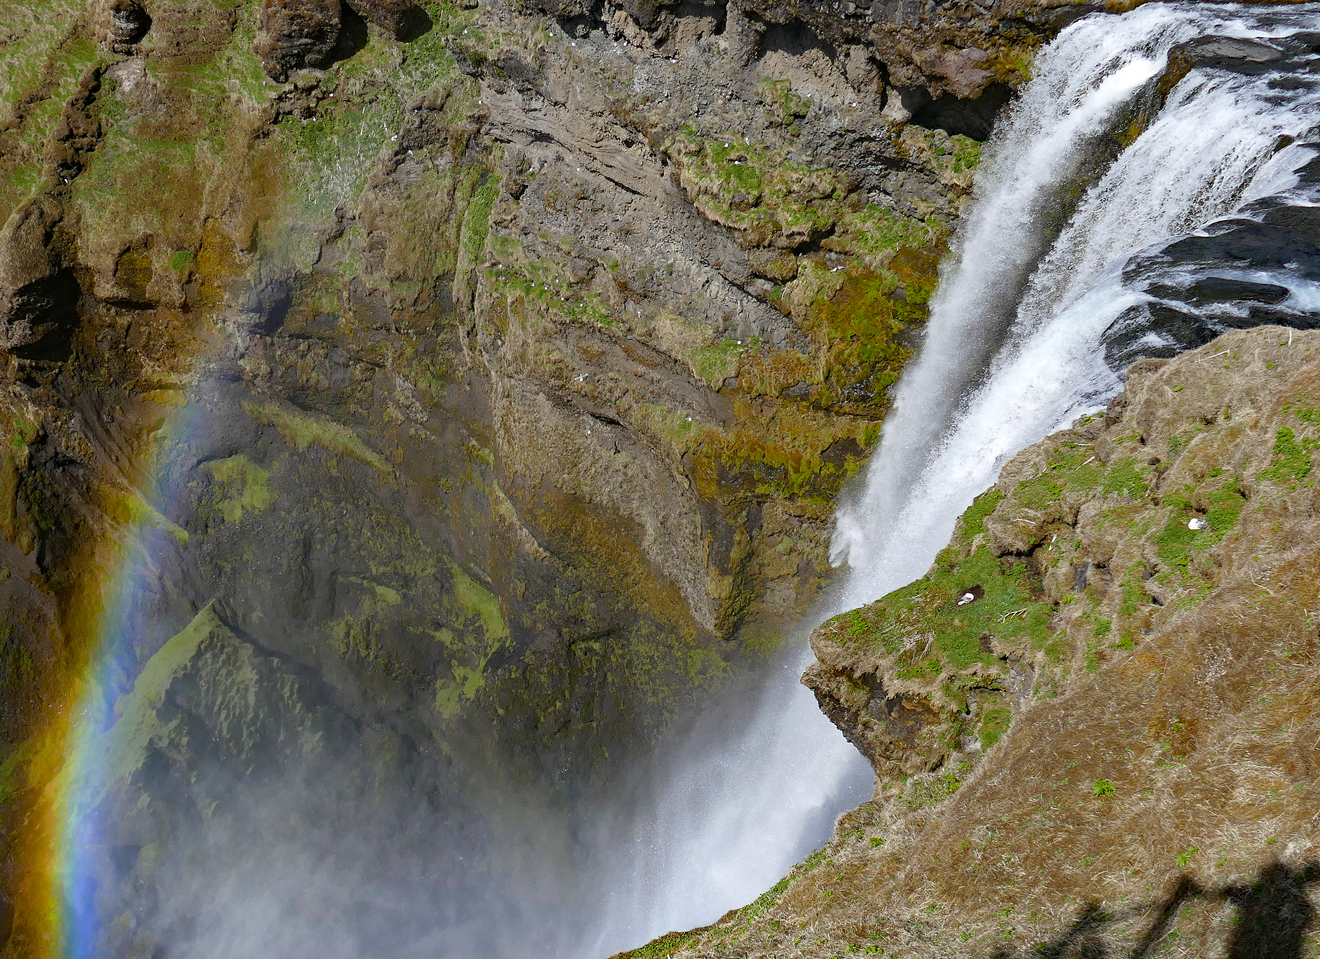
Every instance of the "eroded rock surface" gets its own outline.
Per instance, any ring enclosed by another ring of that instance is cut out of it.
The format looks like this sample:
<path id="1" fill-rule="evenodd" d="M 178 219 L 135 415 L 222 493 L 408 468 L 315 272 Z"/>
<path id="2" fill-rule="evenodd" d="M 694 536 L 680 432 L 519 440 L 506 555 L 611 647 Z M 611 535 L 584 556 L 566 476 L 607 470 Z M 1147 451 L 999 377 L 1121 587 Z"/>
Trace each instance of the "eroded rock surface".
<path id="1" fill-rule="evenodd" d="M 961 519 L 953 540 L 924 579 L 820 627 L 811 639 L 818 658 L 805 677 L 828 713 L 878 770 L 876 798 L 840 819 L 834 841 L 755 903 L 707 929 L 673 937 L 659 954 L 677 956 L 826 956 L 870 951 L 915 956 L 973 955 L 1128 954 L 1162 938 L 1201 956 L 1289 953 L 1309 940 L 1309 889 L 1320 871 L 1314 819 L 1320 800 L 1313 771 L 1320 759 L 1312 701 L 1320 684 L 1317 630 L 1315 453 L 1320 441 L 1320 335 L 1267 327 L 1228 335 L 1173 360 L 1145 360 L 1131 368 L 1125 391 L 1101 417 L 1086 420 L 1023 451 Z M 977 586 L 981 596 L 961 606 L 957 600 Z"/>
<path id="2" fill-rule="evenodd" d="M 44 739 L 110 628 L 115 662 L 91 706 L 114 729 L 114 705 L 204 609 L 284 685 L 292 713 L 333 717 L 346 780 L 377 775 L 353 736 L 416 744 L 416 793 L 442 795 L 426 828 L 448 837 L 446 817 L 557 862 L 571 854 L 498 819 L 493 793 L 569 822 L 575 801 L 646 752 L 710 693 L 769 654 L 830 578 L 826 547 L 833 499 L 872 449 L 896 378 L 919 336 L 941 249 L 968 196 L 987 125 L 1053 25 L 1052 16 L 934 7 L 929 15 L 729 3 L 538 9 L 518 5 L 299 0 L 231 3 L 44 0 L 0 9 L 0 283 L 4 370 L 0 407 L 0 588 L 6 841 L 0 895 L 39 888 L 29 871 L 51 842 L 56 747 Z M 104 851 L 103 919 L 123 950 L 150 953 L 178 934 L 163 906 L 132 914 L 132 892 L 160 849 Z M 163 780 L 130 778 L 100 814 L 112 820 L 159 789 L 254 776 L 242 751 L 161 748 Z M 10 948 L 25 956 L 42 949 L 43 908 L 30 891 L 17 904 Z M 957 102 L 981 125 L 959 126 L 926 105 Z M 352 831 L 356 799 L 324 828 Z M 260 820 L 254 809 L 233 807 L 231 828 Z M 179 836 L 167 816 L 142 826 Z M 211 809 L 201 792 L 178 808 Z"/>

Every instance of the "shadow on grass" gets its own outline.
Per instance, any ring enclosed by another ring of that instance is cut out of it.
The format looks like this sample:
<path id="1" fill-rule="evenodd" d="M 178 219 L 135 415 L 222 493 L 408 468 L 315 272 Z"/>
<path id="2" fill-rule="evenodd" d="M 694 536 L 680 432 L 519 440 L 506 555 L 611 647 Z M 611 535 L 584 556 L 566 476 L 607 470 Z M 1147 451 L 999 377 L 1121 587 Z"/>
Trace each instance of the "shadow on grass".
<path id="1" fill-rule="evenodd" d="M 989 959 L 1148 959 L 1173 928 L 1182 907 L 1191 900 L 1230 901 L 1237 909 L 1226 953 L 1228 959 L 1302 959 L 1306 933 L 1316 913 L 1307 896 L 1307 887 L 1320 881 L 1320 863 L 1311 863 L 1297 869 L 1276 861 L 1263 868 L 1253 884 L 1205 889 L 1188 876 L 1181 877 L 1168 895 L 1154 905 L 1153 916 L 1132 951 L 1114 946 L 1111 935 L 1121 917 L 1093 902 L 1085 905 L 1067 931 L 1023 954 L 1001 946 Z M 1149 905 L 1137 911 L 1148 915 L 1153 911 Z"/>

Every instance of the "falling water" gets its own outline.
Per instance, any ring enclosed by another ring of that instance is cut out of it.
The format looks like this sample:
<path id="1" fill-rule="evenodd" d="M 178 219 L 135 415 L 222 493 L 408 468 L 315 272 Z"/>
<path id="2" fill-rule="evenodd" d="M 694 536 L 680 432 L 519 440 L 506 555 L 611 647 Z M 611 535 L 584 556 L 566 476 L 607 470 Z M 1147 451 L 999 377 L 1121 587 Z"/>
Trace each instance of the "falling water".
<path id="1" fill-rule="evenodd" d="M 868 602 L 922 575 L 974 496 L 992 484 L 1005 459 L 1113 396 L 1121 386 L 1121 366 L 1141 355 L 1170 355 L 1228 327 L 1266 321 L 1314 325 L 1307 313 L 1320 303 L 1320 266 L 1264 252 L 1248 267 L 1231 259 L 1233 244 L 1212 242 L 1235 229 L 1274 229 L 1264 245 L 1287 246 L 1287 226 L 1269 227 L 1270 210 L 1320 207 L 1320 190 L 1310 181 L 1320 84 L 1312 75 L 1320 8 L 1249 11 L 1233 5 L 1148 5 L 1121 17 L 1094 15 L 1072 25 L 1042 54 L 1032 80 L 987 149 L 973 203 L 943 269 L 921 353 L 905 374 L 862 492 L 838 514 L 834 553 L 849 568 L 845 592 L 826 614 Z M 827 837 L 830 818 L 866 796 L 869 770 L 827 723 L 797 678 L 810 656 L 805 650 L 785 664 L 741 722 L 698 730 L 676 754 L 677 775 L 623 846 L 632 869 L 609 899 L 608 925 L 594 942 L 596 955 L 714 919 L 769 887 L 804 852 Z M 1227 283 L 1270 283 L 1288 293 L 1267 317 L 1234 301 L 1197 302 L 1196 283 L 1209 275 Z M 1172 53 L 1193 67 L 1169 92 L 1159 81 L 1169 76 Z M 1160 326 L 1172 315 L 1177 330 Z"/>

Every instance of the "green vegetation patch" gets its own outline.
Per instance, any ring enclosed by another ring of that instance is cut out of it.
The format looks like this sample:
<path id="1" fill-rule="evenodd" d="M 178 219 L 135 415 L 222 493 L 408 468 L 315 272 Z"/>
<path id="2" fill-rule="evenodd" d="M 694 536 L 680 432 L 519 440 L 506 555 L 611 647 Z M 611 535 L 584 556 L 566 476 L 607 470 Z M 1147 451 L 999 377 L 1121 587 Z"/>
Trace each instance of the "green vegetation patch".
<path id="1" fill-rule="evenodd" d="M 1159 559 L 1169 569 L 1185 574 L 1195 556 L 1221 541 L 1236 525 L 1246 500 L 1236 477 L 1226 482 L 1211 494 L 1204 518 L 1210 527 L 1204 530 L 1192 530 L 1187 524 L 1196 514 L 1195 505 L 1191 498 L 1192 488 L 1164 496 L 1164 505 L 1171 507 L 1171 513 L 1164 527 L 1153 539 Z"/>
<path id="2" fill-rule="evenodd" d="M 977 735 L 983 749 L 989 749 L 997 743 L 1008 729 L 1012 718 L 1011 710 L 1006 707 L 997 707 L 984 710 L 982 714 Z"/>
<path id="3" fill-rule="evenodd" d="M 270 479 L 270 473 L 252 463 L 242 454 L 223 459 L 208 461 L 202 466 L 224 489 L 224 495 L 216 505 L 225 521 L 231 523 L 238 523 L 247 511 L 260 512 L 268 508 L 275 499 L 275 491 Z"/>
<path id="4" fill-rule="evenodd" d="M 953 559 L 946 550 L 929 575 L 887 595 L 859 612 L 869 628 L 864 635 L 842 640 L 846 645 L 879 646 L 891 655 L 899 653 L 908 639 L 930 634 L 928 657 L 938 657 L 943 670 L 960 671 L 977 664 L 995 664 L 990 641 L 997 638 L 1001 643 L 1043 648 L 1050 638 L 1050 620 L 1053 607 L 1034 598 L 1036 592 L 1023 561 L 997 558 L 984 545 L 964 559 Z M 981 598 L 959 607 L 958 599 L 978 587 L 984 592 Z M 920 668 L 920 658 L 902 665 Z M 848 624 L 856 629 L 857 620 L 849 617 Z"/>
<path id="5" fill-rule="evenodd" d="M 255 401 L 244 401 L 243 407 L 253 419 L 265 425 L 273 425 L 290 445 L 303 452 L 315 445 L 335 454 L 353 458 L 385 474 L 392 475 L 392 470 L 384 459 L 364 443 L 351 428 L 343 424 L 323 419 L 293 408 Z"/>
<path id="6" fill-rule="evenodd" d="M 1320 444 L 1320 440 L 1308 437 L 1299 437 L 1290 427 L 1282 427 L 1277 431 L 1273 451 L 1273 459 L 1271 465 L 1259 474 L 1261 478 L 1270 480 L 1280 485 L 1290 482 L 1300 482 L 1308 477 L 1312 469 L 1312 454 Z"/>

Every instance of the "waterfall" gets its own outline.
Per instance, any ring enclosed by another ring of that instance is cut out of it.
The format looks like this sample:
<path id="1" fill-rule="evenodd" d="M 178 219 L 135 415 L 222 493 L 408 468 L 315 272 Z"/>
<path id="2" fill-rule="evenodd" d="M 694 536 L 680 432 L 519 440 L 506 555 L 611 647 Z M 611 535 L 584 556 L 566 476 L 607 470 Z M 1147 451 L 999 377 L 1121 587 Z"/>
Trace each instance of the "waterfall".
<path id="1" fill-rule="evenodd" d="M 1312 177 L 1320 85 L 1311 72 L 1320 7 L 1250 10 L 1230 5 L 1149 4 L 1122 16 L 1095 14 L 1066 28 L 1038 59 L 1034 75 L 987 147 L 975 194 L 941 274 L 921 352 L 906 371 L 860 494 L 838 512 L 833 557 L 848 566 L 845 590 L 826 615 L 872 601 L 924 574 L 972 498 L 991 485 L 1007 457 L 1111 398 L 1121 387 L 1122 367 L 1140 355 L 1170 355 L 1232 326 L 1265 321 L 1312 325 L 1320 297 L 1320 265 L 1288 254 L 1289 231 L 1314 231 L 1320 222 L 1274 215 L 1320 207 L 1320 173 Z M 600 954 L 715 919 L 772 885 L 806 851 L 828 837 L 830 819 L 869 793 L 869 769 L 825 720 L 796 678 L 811 657 L 804 649 L 784 663 L 746 714 L 718 731 L 700 730 L 675 752 L 677 774 L 618 850 L 631 864 L 607 899 L 608 926 L 585 952 Z M 1233 283 L 1280 289 L 1268 314 L 1231 296 Z M 1245 265 L 1223 237 L 1250 232 L 1254 259 Z M 1230 295 L 1207 296 L 1207 276 Z"/>
<path id="2" fill-rule="evenodd" d="M 1116 394 L 1122 374 L 1106 361 L 1106 335 L 1125 312 L 1156 299 L 1124 277 L 1124 268 L 1137 254 L 1186 234 L 1210 229 L 1268 194 L 1283 194 L 1297 184 L 1285 169 L 1308 158 L 1306 148 L 1275 152 L 1286 137 L 1298 142 L 1314 135 L 1317 84 L 1307 78 L 1287 92 L 1275 89 L 1279 71 L 1235 70 L 1231 57 L 1194 69 L 1174 87 L 1158 116 L 1109 163 L 1078 184 L 1079 171 L 1132 122 L 1169 66 L 1171 51 L 1205 36 L 1277 41 L 1318 25 L 1316 7 L 1255 14 L 1224 5 L 1147 5 L 1121 17 L 1094 15 L 1071 26 L 1043 53 L 1031 83 L 992 141 L 954 251 L 943 266 L 923 349 L 905 374 L 861 496 L 839 512 L 833 555 L 851 568 L 843 607 L 867 603 L 921 575 L 950 536 L 957 517 L 993 481 L 1006 458 Z M 1067 208 L 1079 185 L 1084 187 L 1073 211 Z M 1164 342 L 1152 331 L 1149 353 Z M 1240 50 L 1266 56 L 1265 45 Z"/>

